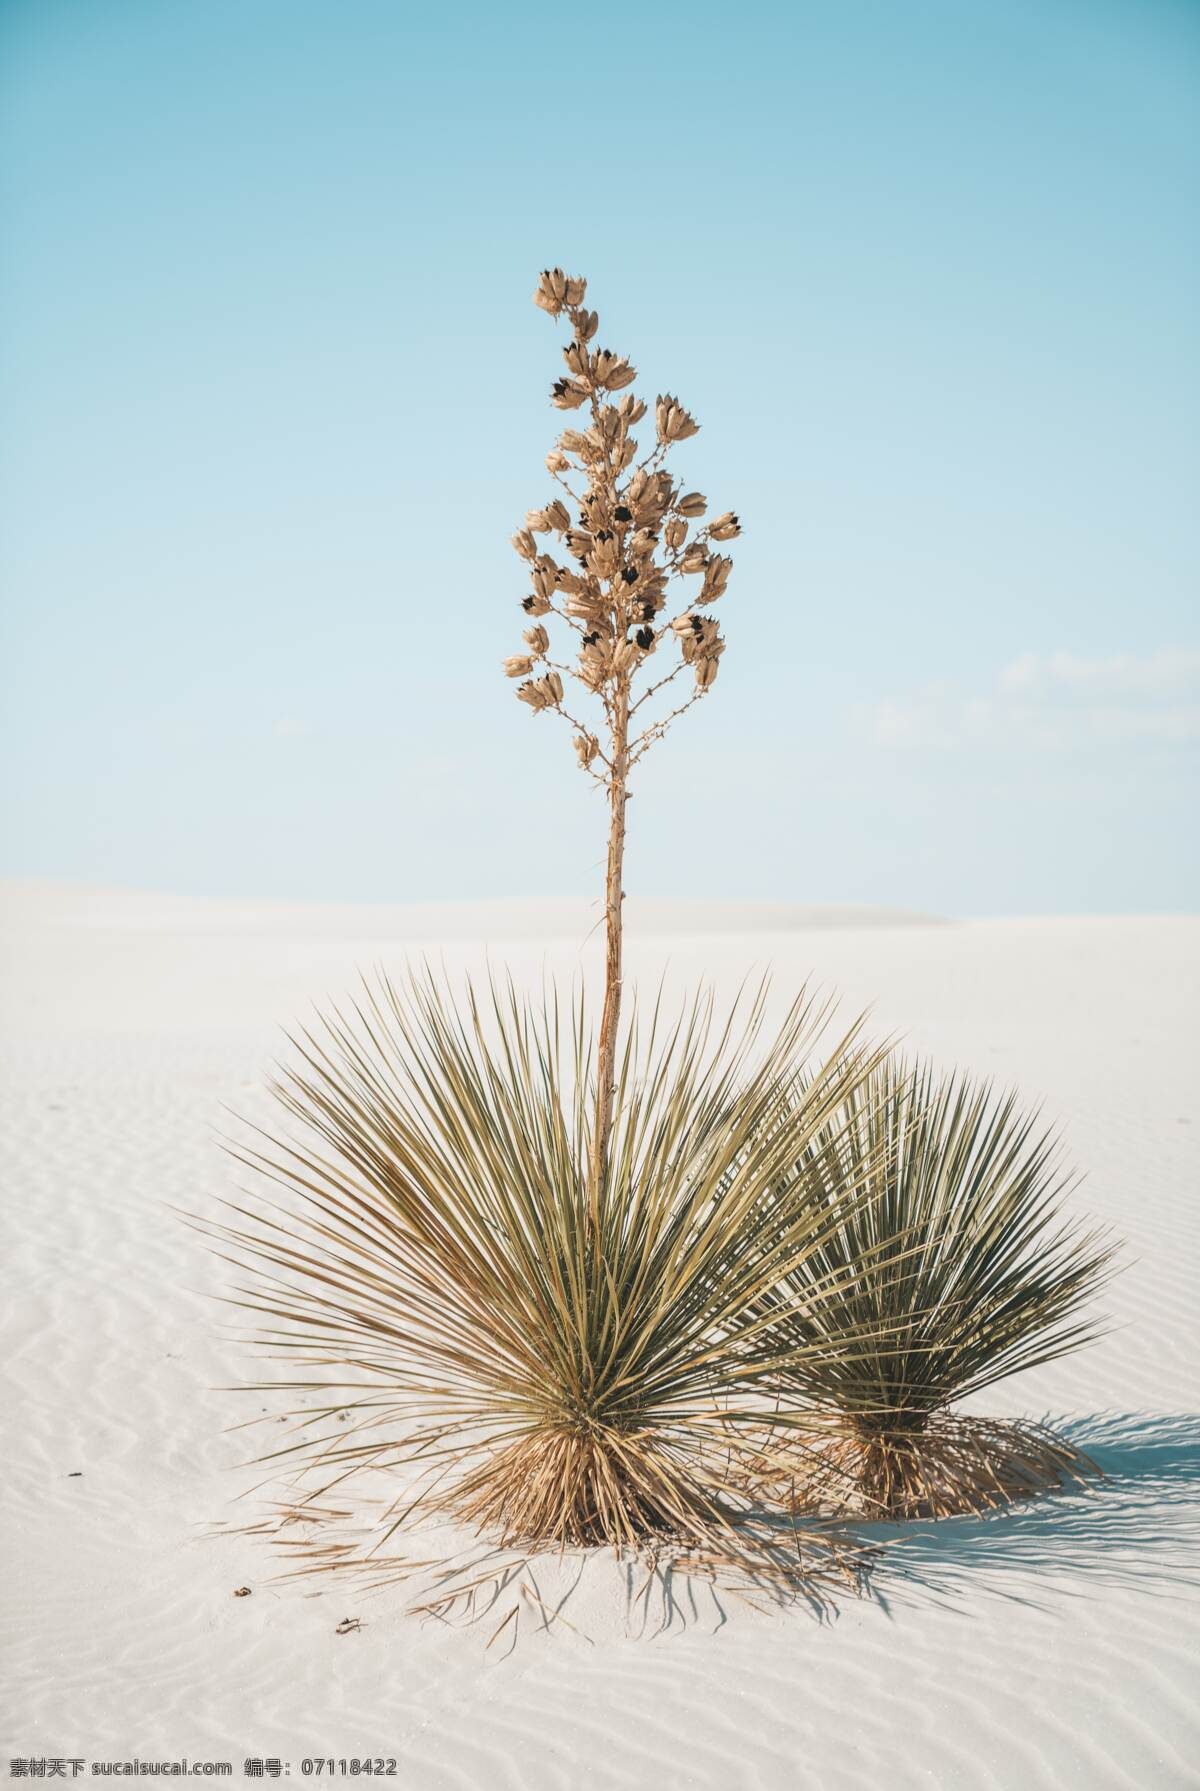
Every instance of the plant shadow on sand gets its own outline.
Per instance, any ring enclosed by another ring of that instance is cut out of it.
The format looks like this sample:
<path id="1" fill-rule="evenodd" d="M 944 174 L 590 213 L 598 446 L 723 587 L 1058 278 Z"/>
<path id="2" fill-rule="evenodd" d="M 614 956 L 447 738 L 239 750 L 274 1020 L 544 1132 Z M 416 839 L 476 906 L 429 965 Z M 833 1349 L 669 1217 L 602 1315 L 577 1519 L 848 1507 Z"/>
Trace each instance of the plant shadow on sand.
<path id="1" fill-rule="evenodd" d="M 692 1552 L 666 1540 L 653 1553 L 611 1547 L 507 1549 L 482 1542 L 443 1559 L 410 1612 L 457 1628 L 479 1628 L 496 1657 L 507 1657 L 529 1631 L 571 1636 L 590 1646 L 601 1640 L 647 1640 L 694 1630 L 715 1634 L 742 1608 L 775 1615 L 798 1610 L 823 1623 L 833 1622 L 844 1600 L 865 1589 L 867 1568 L 876 1550 L 849 1545 L 840 1526 L 830 1527 L 834 1550 L 825 1561 L 812 1560 L 812 1574 L 796 1573 L 794 1560 L 786 1573 L 749 1575 L 740 1561 L 699 1563 Z M 759 1547 L 782 1558 L 795 1533 L 789 1520 L 758 1512 L 754 1533 Z M 369 1591 L 382 1592 L 385 1582 L 379 1581 Z"/>
<path id="2" fill-rule="evenodd" d="M 568 1552 L 560 1557 L 522 1558 L 506 1563 L 476 1615 L 491 1622 L 494 1612 L 501 1620 L 487 1642 L 503 1658 L 517 1649 L 521 1626 L 548 1634 L 568 1632 L 574 1639 L 592 1647 L 602 1638 L 612 1639 L 612 1624 L 620 1609 L 619 1632 L 628 1639 L 645 1640 L 696 1629 L 712 1634 L 724 1627 L 739 1596 L 718 1581 L 689 1570 L 683 1562 L 664 1559 L 651 1564 L 632 1557 L 614 1562 L 610 1549 Z M 599 1621 L 594 1599 L 598 1581 L 607 1581 L 614 1566 L 620 1590 L 619 1604 L 601 1594 Z M 814 1603 L 800 1600 L 812 1612 Z"/>
<path id="3" fill-rule="evenodd" d="M 859 1535 L 883 1545 L 864 1592 L 887 1612 L 931 1604 L 966 1610 L 980 1595 L 1047 1610 L 1064 1598 L 1086 1598 L 1094 1587 L 1116 1587 L 1161 1597 L 1182 1596 L 1200 1586 L 1200 1419 L 1190 1414 L 1104 1413 L 1057 1422 L 1057 1432 L 1089 1455 L 1104 1476 L 1083 1490 L 1049 1494 L 978 1516 L 860 1527 Z"/>
<path id="4" fill-rule="evenodd" d="M 1104 1475 L 1078 1490 L 1051 1492 L 977 1515 L 889 1524 L 854 1524 L 854 1536 L 879 1552 L 867 1558 L 859 1584 L 860 1595 L 890 1615 L 929 1605 L 966 1610 L 981 1596 L 1048 1610 L 1064 1599 L 1085 1598 L 1100 1587 L 1119 1588 L 1161 1598 L 1192 1596 L 1200 1585 L 1200 1418 L 1193 1414 L 1102 1413 L 1056 1421 L 1056 1433 L 1083 1451 Z M 642 1628 L 630 1625 L 631 1632 L 648 1635 L 697 1626 L 720 1629 L 732 1614 L 726 1590 L 667 1567 L 659 1571 L 654 1620 L 648 1603 L 642 1603 Z M 631 1572 L 628 1608 L 631 1618 L 638 1610 Z M 835 1612 L 811 1606 L 812 1613 L 829 1619 Z"/>
<path id="5" fill-rule="evenodd" d="M 1057 1434 L 1087 1454 L 1102 1474 L 1080 1490 L 1050 1492 L 976 1516 L 830 1527 L 855 1549 L 836 1571 L 818 1571 L 810 1582 L 747 1584 L 740 1573 L 705 1572 L 667 1542 L 656 1555 L 604 1547 L 505 1548 L 451 1528 L 447 1546 L 435 1544 L 421 1594 L 409 1611 L 456 1628 L 479 1628 L 492 1659 L 508 1658 L 524 1638 L 538 1632 L 589 1645 L 618 1638 L 647 1640 L 694 1631 L 715 1634 L 751 1606 L 762 1616 L 801 1612 L 826 1625 L 861 1599 L 890 1617 L 930 1606 L 967 1612 L 988 1597 L 1043 1612 L 1107 1587 L 1163 1598 L 1193 1596 L 1200 1585 L 1200 1418 L 1191 1414 L 1142 1414 L 1099 1414 L 1056 1421 Z M 400 1563 L 394 1575 L 380 1562 L 381 1573 L 358 1587 L 367 1598 L 386 1594 L 398 1581 L 421 1582 L 414 1563 Z M 759 1511 L 760 1539 L 786 1547 L 793 1531 L 787 1519 Z"/>

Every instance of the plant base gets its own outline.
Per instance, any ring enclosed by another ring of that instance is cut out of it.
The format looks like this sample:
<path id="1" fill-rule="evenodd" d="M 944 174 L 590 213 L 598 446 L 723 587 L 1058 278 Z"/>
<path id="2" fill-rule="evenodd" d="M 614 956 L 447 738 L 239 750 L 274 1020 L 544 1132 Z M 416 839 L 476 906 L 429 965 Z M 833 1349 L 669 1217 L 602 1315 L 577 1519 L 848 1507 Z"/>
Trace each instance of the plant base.
<path id="1" fill-rule="evenodd" d="M 807 1439 L 796 1478 L 794 1498 L 806 1508 L 882 1521 L 939 1518 L 989 1510 L 1043 1493 L 1081 1485 L 1101 1472 L 1084 1453 L 1042 1425 L 1024 1421 L 1009 1422 L 944 1413 L 930 1418 L 922 1430 L 888 1434 L 849 1427 Z"/>
<path id="2" fill-rule="evenodd" d="M 534 1434 L 500 1448 L 460 1481 L 448 1498 L 448 1509 L 480 1532 L 497 1536 L 502 1545 L 637 1546 L 644 1537 L 667 1534 L 707 1537 L 722 1523 L 722 1504 L 697 1474 L 642 1434 L 600 1430 L 593 1433 L 551 1430 Z"/>

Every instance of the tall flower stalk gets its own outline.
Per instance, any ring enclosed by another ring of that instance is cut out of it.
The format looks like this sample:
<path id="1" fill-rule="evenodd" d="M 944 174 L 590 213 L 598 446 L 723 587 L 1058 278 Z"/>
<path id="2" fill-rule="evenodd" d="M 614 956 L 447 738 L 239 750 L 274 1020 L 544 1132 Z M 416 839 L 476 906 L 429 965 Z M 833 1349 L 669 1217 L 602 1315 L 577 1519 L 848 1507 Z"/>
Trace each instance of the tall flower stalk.
<path id="1" fill-rule="evenodd" d="M 528 513 L 512 544 L 529 567 L 532 589 L 521 604 L 532 624 L 523 634 L 526 651 L 504 660 L 505 674 L 519 680 L 517 695 L 536 714 L 553 710 L 571 723 L 579 765 L 607 795 L 609 821 L 604 903 L 606 941 L 605 990 L 598 1044 L 591 1173 L 593 1205 L 597 1199 L 612 1135 L 617 1046 L 622 998 L 623 880 L 627 807 L 631 773 L 677 718 L 712 689 L 725 643 L 711 609 L 727 589 L 732 562 L 713 548 L 740 534 L 739 519 L 730 511 L 698 527 L 708 508 L 704 495 L 678 485 L 664 463 L 674 446 L 696 434 L 700 426 L 673 395 L 658 395 L 654 408 L 654 439 L 642 456 L 633 430 L 649 416 L 648 406 L 631 391 L 637 373 L 626 357 L 594 345 L 599 317 L 586 307 L 586 282 L 556 268 L 542 272 L 533 299 L 542 310 L 570 325 L 571 338 L 562 350 L 568 373 L 554 382 L 550 400 L 559 411 L 588 411 L 589 427 L 564 430 L 545 462 L 562 495 Z M 577 636 L 572 662 L 555 660 L 544 617 L 557 616 Z M 564 679 L 582 686 L 596 719 L 580 720 L 566 707 Z M 674 580 L 691 582 L 694 593 L 673 616 L 670 595 Z M 670 656 L 670 667 L 647 665 L 661 647 Z M 562 561 L 542 548 L 543 536 L 555 537 Z M 686 696 L 676 681 L 691 674 L 692 687 Z"/>

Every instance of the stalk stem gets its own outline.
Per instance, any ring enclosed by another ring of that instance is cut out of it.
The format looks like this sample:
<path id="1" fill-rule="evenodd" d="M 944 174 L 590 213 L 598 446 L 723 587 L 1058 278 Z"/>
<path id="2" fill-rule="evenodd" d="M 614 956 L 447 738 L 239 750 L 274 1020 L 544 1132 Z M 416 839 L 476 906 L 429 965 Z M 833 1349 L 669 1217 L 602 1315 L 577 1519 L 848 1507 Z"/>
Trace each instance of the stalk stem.
<path id="1" fill-rule="evenodd" d="M 593 1145 L 592 1182 L 593 1215 L 597 1216 L 612 1123 L 616 1051 L 622 991 L 623 870 L 630 700 L 629 676 L 623 673 L 617 681 L 613 705 L 611 771 L 609 783 L 610 819 L 606 880 L 606 969 L 605 992 L 598 1047 L 596 1110 Z"/>

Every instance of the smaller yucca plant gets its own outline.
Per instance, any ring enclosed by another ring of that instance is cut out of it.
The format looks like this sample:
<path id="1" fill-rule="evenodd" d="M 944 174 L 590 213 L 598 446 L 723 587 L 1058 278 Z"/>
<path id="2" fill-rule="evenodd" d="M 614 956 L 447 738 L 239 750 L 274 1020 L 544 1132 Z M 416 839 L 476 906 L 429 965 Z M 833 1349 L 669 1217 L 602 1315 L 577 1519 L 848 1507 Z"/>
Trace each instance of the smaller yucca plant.
<path id="1" fill-rule="evenodd" d="M 779 1345 L 825 1349 L 805 1358 L 805 1390 L 842 1421 L 820 1448 L 821 1473 L 806 1476 L 807 1493 L 836 1506 L 887 1516 L 937 1516 L 981 1508 L 1080 1477 L 1091 1464 L 1039 1424 L 1007 1424 L 955 1414 L 951 1405 L 1021 1370 L 1052 1361 L 1094 1340 L 1103 1326 L 1085 1306 L 1113 1269 L 1114 1247 L 1103 1234 L 1062 1213 L 1075 1178 L 1062 1168 L 1056 1141 L 1008 1095 L 961 1075 L 942 1078 L 890 1056 L 854 1088 L 833 1129 L 796 1154 L 794 1178 L 825 1213 L 840 1215 L 817 1249 L 773 1290 Z"/>

